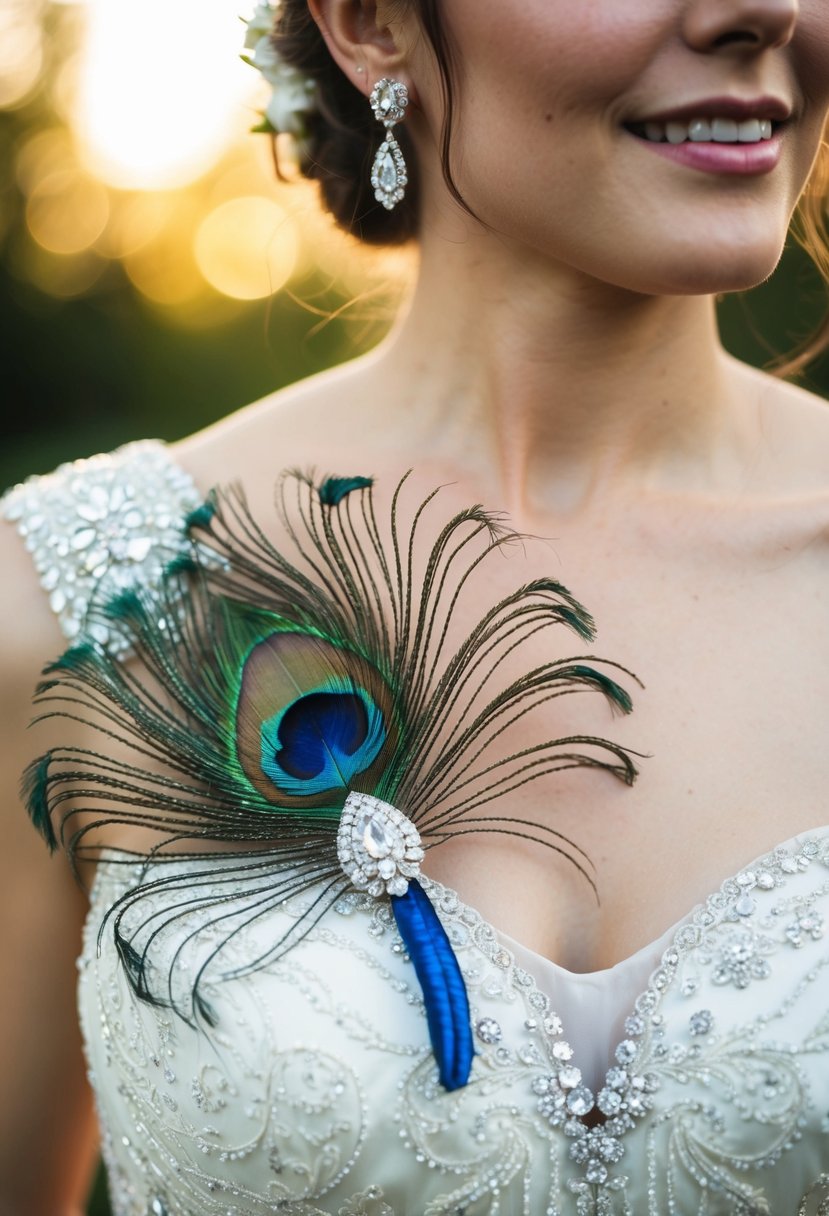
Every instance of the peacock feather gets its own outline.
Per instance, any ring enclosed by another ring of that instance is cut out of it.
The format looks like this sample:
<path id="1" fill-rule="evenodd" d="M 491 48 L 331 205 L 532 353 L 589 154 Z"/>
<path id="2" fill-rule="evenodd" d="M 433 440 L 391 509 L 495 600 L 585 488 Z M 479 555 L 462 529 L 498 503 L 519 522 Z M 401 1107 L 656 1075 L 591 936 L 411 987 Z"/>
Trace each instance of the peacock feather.
<path id="1" fill-rule="evenodd" d="M 618 665 L 580 655 L 535 664 L 507 683 L 499 678 L 503 662 L 540 632 L 562 624 L 584 641 L 593 640 L 592 619 L 563 586 L 550 578 L 534 579 L 487 606 L 467 634 L 451 642 L 456 611 L 496 552 L 524 540 L 478 504 L 433 524 L 435 490 L 401 523 L 405 476 L 394 491 L 389 522 L 381 529 L 369 477 L 313 479 L 293 470 L 278 481 L 277 506 L 289 553 L 275 547 L 253 519 L 239 490 L 214 493 L 188 520 L 192 554 L 170 566 L 161 594 L 136 588 L 98 609 L 131 640 L 135 662 L 119 662 L 94 640 L 72 647 L 46 669 L 36 697 L 43 717 L 67 714 L 96 729 L 98 748 L 56 747 L 29 767 L 24 781 L 31 815 L 53 849 L 62 844 L 74 858 L 101 852 L 101 828 L 130 825 L 156 833 L 141 878 L 109 910 L 117 949 L 136 995 L 193 1019 L 216 1020 L 199 987 L 209 969 L 234 977 L 279 957 L 294 945 L 351 885 L 388 899 L 424 993 L 430 1035 L 442 1082 L 448 1090 L 467 1083 L 473 1053 L 466 992 L 454 952 L 418 876 L 425 850 L 466 832 L 503 832 L 534 839 L 567 856 L 590 881 L 583 854 L 552 825 L 538 825 L 492 807 L 531 780 L 568 767 L 598 767 L 630 784 L 636 772 L 630 752 L 607 740 L 582 735 L 532 741 L 530 714 L 549 699 L 579 691 L 599 691 L 620 712 L 632 708 L 628 695 L 610 673 Z M 190 985 L 185 1006 L 174 983 L 175 960 L 162 984 L 152 964 L 153 944 L 176 919 L 194 912 L 224 932 Z M 289 932 L 259 958 L 231 967 L 229 946 L 240 929 L 297 894 L 313 890 L 315 896 Z M 162 891 L 166 897 L 137 929 L 131 911 Z M 517 731 L 521 745 L 492 752 Z M 194 861 L 185 870 L 148 863 Z M 199 865 L 207 849 L 223 866 Z"/>

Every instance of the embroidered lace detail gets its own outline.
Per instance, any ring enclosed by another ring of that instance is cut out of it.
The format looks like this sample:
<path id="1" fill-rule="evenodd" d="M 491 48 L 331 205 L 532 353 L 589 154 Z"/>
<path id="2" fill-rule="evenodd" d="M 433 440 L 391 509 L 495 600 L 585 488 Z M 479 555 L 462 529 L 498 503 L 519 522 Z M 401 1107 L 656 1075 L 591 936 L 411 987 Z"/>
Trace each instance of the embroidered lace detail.
<path id="1" fill-rule="evenodd" d="M 81 1006 L 117 1216 L 263 1216 L 274 1211 L 299 1216 L 765 1216 L 779 1216 L 800 1201 L 799 1216 L 829 1216 L 826 1177 L 815 1177 L 829 1125 L 829 1017 L 821 992 L 829 960 L 818 931 L 829 893 L 829 831 L 781 848 L 725 884 L 681 924 L 625 1024 L 623 1038 L 595 1098 L 584 1084 L 561 1017 L 479 914 L 446 888 L 424 879 L 457 953 L 469 991 L 477 1051 L 469 1085 L 448 1095 L 439 1084 L 416 978 L 388 906 L 356 891 L 340 896 L 334 908 L 288 956 L 240 980 L 211 979 L 209 997 L 220 1021 L 208 1037 L 168 1013 L 134 1001 L 106 933 L 97 957 L 96 934 L 103 910 L 131 880 L 103 863 L 91 910 L 81 968 Z M 723 955 L 748 932 L 763 938 L 771 983 L 754 976 L 746 987 L 716 979 Z M 315 898 L 311 890 L 238 934 L 239 962 L 268 946 Z M 215 932 L 195 915 L 163 949 L 180 949 L 190 974 L 209 955 Z"/>
<path id="2" fill-rule="evenodd" d="M 90 638 L 107 647 L 114 655 L 125 655 L 129 646 L 116 627 L 91 611 L 124 590 L 139 585 L 151 591 L 158 587 L 163 570 L 171 559 L 190 547 L 182 530 L 185 517 L 201 500 L 191 477 L 172 461 L 162 442 L 146 441 L 128 444 L 115 452 L 62 465 L 50 475 L 32 477 L 9 491 L 0 501 L 0 515 L 15 524 L 32 556 L 42 584 L 65 637 L 72 642 Z"/>

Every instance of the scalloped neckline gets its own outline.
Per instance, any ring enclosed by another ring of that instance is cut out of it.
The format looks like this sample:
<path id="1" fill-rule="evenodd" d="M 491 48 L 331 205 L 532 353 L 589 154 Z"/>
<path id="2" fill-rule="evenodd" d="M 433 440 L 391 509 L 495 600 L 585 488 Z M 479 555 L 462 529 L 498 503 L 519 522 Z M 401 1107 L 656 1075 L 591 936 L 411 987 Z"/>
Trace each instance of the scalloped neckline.
<path id="1" fill-rule="evenodd" d="M 654 1014 L 672 984 L 657 985 L 655 981 L 668 954 L 676 951 L 682 934 L 693 922 L 729 893 L 728 888 L 745 872 L 772 864 L 780 854 L 829 837 L 829 823 L 819 827 L 796 833 L 748 861 L 721 881 L 719 886 L 698 902 L 661 936 L 610 968 L 582 973 L 571 972 L 553 961 L 517 943 L 521 948 L 545 966 L 550 966 L 569 979 L 597 976 L 637 959 L 647 951 L 665 943 L 649 973 L 647 985 L 640 990 L 624 1011 L 625 1018 L 639 1013 L 644 1005 L 649 1004 L 649 1014 Z M 452 888 L 427 877 L 428 884 L 456 901 L 459 915 L 469 914 L 491 933 L 508 956 L 507 970 L 512 971 L 516 965 L 516 959 L 501 938 L 509 937 L 488 921 L 471 905 L 466 904 Z M 596 1070 L 599 1082 L 595 1090 L 590 1089 L 594 1104 L 585 1116 L 577 1115 L 577 1121 L 589 1128 L 593 1125 L 587 1121 L 597 1110 L 596 1101 L 600 1089 L 606 1086 L 616 1065 L 617 1053 L 624 1040 L 614 1044 L 611 1060 Z M 525 992 L 536 993 L 552 1004 L 551 998 L 539 986 L 534 974 L 527 972 L 530 982 L 524 988 Z M 568 1038 L 570 1029 L 562 1020 L 559 1033 L 552 1036 L 555 1040 Z M 581 1071 L 581 1062 L 574 1051 L 570 1064 Z M 630 1129 L 618 1135 L 620 1143 L 627 1139 Z M 597 1125 L 603 1128 L 604 1121 Z"/>

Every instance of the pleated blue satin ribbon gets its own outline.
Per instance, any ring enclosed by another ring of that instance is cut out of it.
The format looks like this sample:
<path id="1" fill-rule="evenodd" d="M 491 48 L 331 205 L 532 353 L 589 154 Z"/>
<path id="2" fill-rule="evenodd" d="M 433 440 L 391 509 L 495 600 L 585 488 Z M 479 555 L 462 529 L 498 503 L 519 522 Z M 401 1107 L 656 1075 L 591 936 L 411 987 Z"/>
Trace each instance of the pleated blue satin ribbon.
<path id="1" fill-rule="evenodd" d="M 414 966 L 423 994 L 431 1043 L 438 1067 L 441 1083 L 448 1092 L 462 1087 L 468 1082 L 474 1053 L 468 995 L 454 950 L 430 900 L 417 880 L 411 879 L 406 895 L 390 897 L 399 932 Z"/>

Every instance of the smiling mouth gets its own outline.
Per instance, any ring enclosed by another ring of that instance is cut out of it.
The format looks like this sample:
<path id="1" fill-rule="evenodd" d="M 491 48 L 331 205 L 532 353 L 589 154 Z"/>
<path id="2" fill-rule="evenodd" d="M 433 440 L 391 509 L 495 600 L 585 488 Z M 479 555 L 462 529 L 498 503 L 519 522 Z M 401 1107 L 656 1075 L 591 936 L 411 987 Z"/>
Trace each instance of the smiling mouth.
<path id="1" fill-rule="evenodd" d="M 730 118 L 700 117 L 685 121 L 656 121 L 629 123 L 624 124 L 626 130 L 646 142 L 678 145 L 684 143 L 709 143 L 739 145 L 754 144 L 770 141 L 779 130 L 785 126 L 785 122 L 768 119 L 750 119 L 739 121 Z"/>

